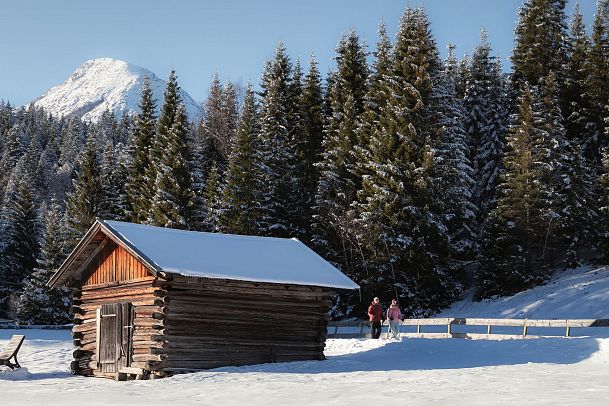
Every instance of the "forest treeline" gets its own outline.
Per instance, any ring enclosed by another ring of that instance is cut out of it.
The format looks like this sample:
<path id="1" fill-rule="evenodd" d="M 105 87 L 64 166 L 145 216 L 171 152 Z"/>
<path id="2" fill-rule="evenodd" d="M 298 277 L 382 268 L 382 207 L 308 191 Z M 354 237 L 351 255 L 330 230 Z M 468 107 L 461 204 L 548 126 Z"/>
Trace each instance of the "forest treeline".
<path id="1" fill-rule="evenodd" d="M 53 117 L 33 106 L 15 109 L 8 103 L 0 103 L 0 316 L 33 323 L 59 323 L 69 321 L 70 304 L 65 291 L 48 291 L 44 284 L 97 217 L 199 231 L 299 238 L 361 285 L 361 292 L 339 293 L 332 311 L 332 317 L 361 316 L 369 297 L 397 298 L 406 315 L 429 315 L 452 302 L 466 287 L 475 286 L 478 298 L 511 294 L 544 282 L 553 270 L 603 258 L 607 228 L 609 165 L 609 0 L 598 0 L 593 25 L 587 30 L 578 8 L 567 17 L 565 0 L 526 0 L 519 12 L 511 70 L 506 74 L 485 33 L 472 53 L 458 58 L 452 45 L 445 60 L 441 59 L 425 10 L 407 8 L 392 39 L 381 23 L 378 43 L 369 49 L 355 31 L 342 35 L 336 48 L 335 69 L 323 78 L 313 57 L 303 67 L 300 60 L 293 61 L 282 43 L 264 67 L 260 86 L 248 85 L 241 98 L 235 85 L 214 77 L 200 122 L 189 122 L 180 96 L 177 75 L 171 71 L 163 100 L 154 100 L 147 81 L 142 90 L 139 114 L 117 118 L 110 111 L 95 123 L 84 123 L 76 117 Z"/>

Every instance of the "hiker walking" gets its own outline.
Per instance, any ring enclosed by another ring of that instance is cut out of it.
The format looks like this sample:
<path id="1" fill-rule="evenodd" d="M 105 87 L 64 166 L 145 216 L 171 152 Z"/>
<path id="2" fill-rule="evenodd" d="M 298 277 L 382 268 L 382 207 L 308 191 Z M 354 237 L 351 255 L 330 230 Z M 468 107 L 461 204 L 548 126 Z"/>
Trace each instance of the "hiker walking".
<path id="1" fill-rule="evenodd" d="M 379 303 L 380 299 L 377 297 L 375 297 L 368 309 L 368 314 L 371 325 L 371 337 L 374 339 L 379 339 L 381 332 L 381 324 L 384 319 L 383 316 L 383 312 L 381 307 Z"/>
<path id="2" fill-rule="evenodd" d="M 402 318 L 401 312 L 396 299 L 392 299 L 391 304 L 387 311 L 387 318 L 389 319 L 389 323 L 388 338 L 399 338 L 399 323 Z"/>

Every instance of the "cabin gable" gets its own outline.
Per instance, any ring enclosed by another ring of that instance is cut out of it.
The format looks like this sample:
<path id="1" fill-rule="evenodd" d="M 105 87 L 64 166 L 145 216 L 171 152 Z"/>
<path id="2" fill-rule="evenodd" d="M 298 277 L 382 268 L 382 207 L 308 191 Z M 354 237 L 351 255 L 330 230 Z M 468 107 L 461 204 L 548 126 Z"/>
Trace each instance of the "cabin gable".
<path id="1" fill-rule="evenodd" d="M 152 275 L 145 265 L 123 247 L 117 244 L 112 241 L 108 241 L 104 246 L 90 261 L 81 275 L 81 286 L 88 286 L 106 284 L 114 282 L 118 283 L 136 280 L 148 277 Z"/>

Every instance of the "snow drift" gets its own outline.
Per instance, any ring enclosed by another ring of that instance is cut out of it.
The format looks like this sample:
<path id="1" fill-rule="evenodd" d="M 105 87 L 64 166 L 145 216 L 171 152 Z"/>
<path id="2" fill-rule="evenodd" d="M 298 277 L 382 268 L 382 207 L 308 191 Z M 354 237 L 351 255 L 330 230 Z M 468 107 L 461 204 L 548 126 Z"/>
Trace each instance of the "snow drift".
<path id="1" fill-rule="evenodd" d="M 469 293 L 462 301 L 457 302 L 434 317 L 526 318 L 531 319 L 578 319 L 609 318 L 609 267 L 601 267 L 585 266 L 580 268 L 563 271 L 557 271 L 552 279 L 547 284 L 524 291 L 512 296 L 476 302 L 472 301 L 473 291 Z"/>

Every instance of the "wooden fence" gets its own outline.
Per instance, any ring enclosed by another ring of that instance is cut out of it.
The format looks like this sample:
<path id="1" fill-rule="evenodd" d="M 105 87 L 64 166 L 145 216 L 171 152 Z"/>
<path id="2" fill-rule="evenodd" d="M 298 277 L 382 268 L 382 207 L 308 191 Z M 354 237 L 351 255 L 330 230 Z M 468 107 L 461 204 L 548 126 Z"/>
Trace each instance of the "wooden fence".
<path id="1" fill-rule="evenodd" d="M 499 319 L 477 318 L 429 318 L 425 319 L 406 319 L 401 322 L 400 328 L 404 326 L 416 327 L 416 332 L 400 332 L 400 337 L 425 338 L 456 338 L 479 339 L 512 339 L 555 337 L 558 335 L 530 334 L 528 328 L 539 328 L 560 329 L 564 330 L 564 337 L 572 337 L 572 328 L 581 328 L 609 327 L 609 319 L 538 320 L 522 319 Z M 369 337 L 369 321 L 337 321 L 328 323 L 328 338 L 358 338 Z M 461 332 L 453 331 L 455 326 L 472 326 L 483 327 L 487 333 L 473 332 Z M 520 328 L 521 334 L 507 333 L 496 333 L 495 327 L 505 327 Z M 430 326 L 444 326 L 444 332 L 424 332 L 423 328 Z M 387 321 L 382 325 L 387 326 Z"/>

